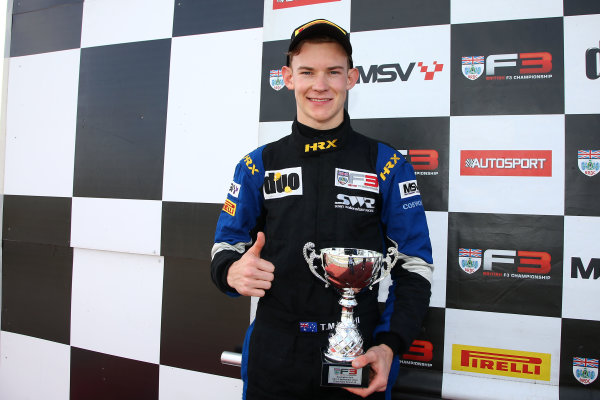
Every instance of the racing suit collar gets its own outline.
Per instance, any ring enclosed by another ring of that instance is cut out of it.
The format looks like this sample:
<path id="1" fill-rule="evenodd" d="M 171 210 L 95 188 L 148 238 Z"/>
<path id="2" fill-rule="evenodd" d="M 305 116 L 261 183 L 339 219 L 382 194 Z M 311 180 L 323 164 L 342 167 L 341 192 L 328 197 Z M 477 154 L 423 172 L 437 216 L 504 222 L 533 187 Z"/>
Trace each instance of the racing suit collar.
<path id="1" fill-rule="evenodd" d="M 335 128 L 329 130 L 319 131 L 301 124 L 295 119 L 292 125 L 292 130 L 291 139 L 294 146 L 302 156 L 314 156 L 323 153 L 340 150 L 346 142 L 352 130 L 350 124 L 350 119 L 348 114 L 344 109 L 344 119 L 341 125 Z"/>

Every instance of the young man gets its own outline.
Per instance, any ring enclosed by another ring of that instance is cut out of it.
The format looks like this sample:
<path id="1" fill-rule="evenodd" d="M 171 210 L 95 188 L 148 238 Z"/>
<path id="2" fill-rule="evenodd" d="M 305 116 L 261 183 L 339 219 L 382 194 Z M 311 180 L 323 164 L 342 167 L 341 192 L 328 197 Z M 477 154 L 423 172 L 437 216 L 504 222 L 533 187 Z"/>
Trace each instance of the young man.
<path id="1" fill-rule="evenodd" d="M 342 399 L 364 397 L 375 398 L 392 385 L 397 373 L 397 355 L 405 353 L 419 330 L 429 303 L 433 265 L 428 229 L 413 169 L 395 149 L 353 131 L 344 106 L 347 95 L 358 79 L 358 71 L 352 67 L 352 49 L 347 32 L 336 24 L 323 19 L 310 22 L 294 30 L 289 48 L 287 65 L 283 67 L 284 83 L 295 94 L 297 115 L 288 136 L 254 150 L 239 162 L 218 223 L 212 255 L 211 273 L 214 283 L 228 295 L 260 296 L 255 319 L 249 329 L 244 343 L 242 373 L 245 399 Z M 373 373 L 368 388 L 341 388 L 321 387 L 321 353 L 327 342 L 328 331 L 340 318 L 339 294 L 312 275 L 303 256 L 303 245 L 313 241 L 317 248 L 344 247 L 373 250 L 386 254 L 386 248 L 392 245 L 390 239 L 397 243 L 401 259 L 392 270 L 393 281 L 384 312 L 380 314 L 376 290 L 366 290 L 357 295 L 358 306 L 353 310 L 367 352 L 353 361 L 353 367 L 361 368 L 369 364 Z"/>

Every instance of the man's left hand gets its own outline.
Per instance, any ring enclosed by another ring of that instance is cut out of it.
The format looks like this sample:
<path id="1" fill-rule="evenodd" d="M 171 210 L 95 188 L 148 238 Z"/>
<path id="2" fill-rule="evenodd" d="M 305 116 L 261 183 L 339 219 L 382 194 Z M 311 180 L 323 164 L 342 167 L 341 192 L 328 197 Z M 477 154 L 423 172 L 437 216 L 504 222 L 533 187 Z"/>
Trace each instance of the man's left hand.
<path id="1" fill-rule="evenodd" d="M 357 357 L 352 363 L 353 368 L 362 368 L 367 365 L 370 364 L 373 375 L 367 388 L 352 388 L 346 387 L 345 389 L 364 398 L 375 392 L 382 392 L 386 390 L 390 370 L 393 357 L 393 352 L 390 347 L 384 344 L 381 344 L 370 348 L 364 355 Z"/>

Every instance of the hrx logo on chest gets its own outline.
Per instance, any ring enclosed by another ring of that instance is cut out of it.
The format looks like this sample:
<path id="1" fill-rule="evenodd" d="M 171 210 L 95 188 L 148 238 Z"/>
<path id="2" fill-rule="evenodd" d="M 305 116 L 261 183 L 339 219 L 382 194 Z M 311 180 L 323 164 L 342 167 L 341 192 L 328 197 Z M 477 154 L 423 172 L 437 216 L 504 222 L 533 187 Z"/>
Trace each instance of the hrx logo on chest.
<path id="1" fill-rule="evenodd" d="M 317 151 L 324 150 L 332 148 L 337 148 L 336 143 L 338 139 L 334 139 L 332 140 L 328 140 L 324 142 L 317 142 L 310 144 L 306 144 L 305 147 L 305 153 L 312 151 Z"/>

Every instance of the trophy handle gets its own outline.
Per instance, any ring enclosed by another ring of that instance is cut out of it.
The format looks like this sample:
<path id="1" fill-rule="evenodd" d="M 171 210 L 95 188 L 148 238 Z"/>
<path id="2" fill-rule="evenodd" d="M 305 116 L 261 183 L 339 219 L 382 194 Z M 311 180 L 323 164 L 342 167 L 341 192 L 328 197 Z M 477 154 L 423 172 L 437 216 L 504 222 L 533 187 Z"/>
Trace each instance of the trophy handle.
<path id="1" fill-rule="evenodd" d="M 387 277 L 390 273 L 392 268 L 396 263 L 400 257 L 400 253 L 398 251 L 398 247 L 397 243 L 392 240 L 388 238 L 394 245 L 394 247 L 389 247 L 387 254 L 385 258 L 382 262 L 382 267 L 380 271 L 380 276 L 376 279 L 370 284 L 369 288 L 372 289 L 374 285 Z"/>
<path id="2" fill-rule="evenodd" d="M 314 264 L 314 260 L 322 256 L 316 252 L 314 243 L 308 241 L 303 248 L 303 254 L 305 259 L 308 264 L 309 268 L 314 275 L 318 278 L 325 283 L 325 287 L 329 287 L 330 283 L 317 272 L 317 268 Z"/>

